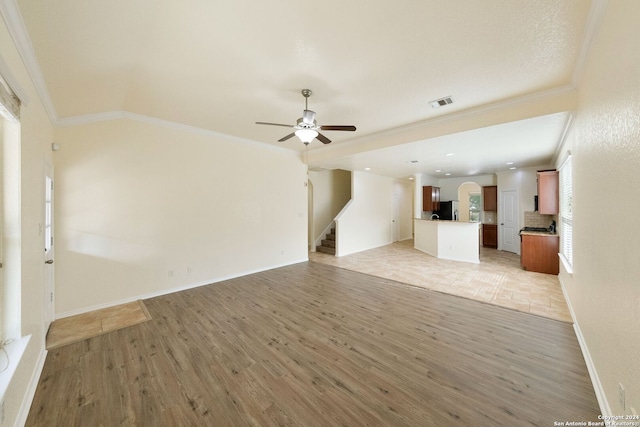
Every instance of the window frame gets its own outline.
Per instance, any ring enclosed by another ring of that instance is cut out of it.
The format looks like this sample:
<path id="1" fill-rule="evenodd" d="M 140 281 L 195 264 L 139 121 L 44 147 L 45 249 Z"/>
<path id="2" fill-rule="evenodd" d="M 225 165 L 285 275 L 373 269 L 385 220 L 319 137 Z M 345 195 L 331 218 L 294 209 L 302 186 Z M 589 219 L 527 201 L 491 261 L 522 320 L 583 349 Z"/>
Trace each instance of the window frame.
<path id="1" fill-rule="evenodd" d="M 572 205 L 573 201 L 573 172 L 572 157 L 570 153 L 559 168 L 559 186 L 560 210 L 559 214 L 560 230 L 560 251 L 559 256 L 567 272 L 573 274 L 573 209 Z"/>

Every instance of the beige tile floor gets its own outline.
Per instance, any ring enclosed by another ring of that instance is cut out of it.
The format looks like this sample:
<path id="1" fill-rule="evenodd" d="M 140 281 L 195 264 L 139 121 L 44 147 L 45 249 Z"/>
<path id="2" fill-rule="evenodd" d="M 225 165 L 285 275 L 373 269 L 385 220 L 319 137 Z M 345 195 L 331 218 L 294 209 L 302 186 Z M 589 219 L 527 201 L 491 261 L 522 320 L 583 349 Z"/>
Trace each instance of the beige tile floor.
<path id="1" fill-rule="evenodd" d="M 77 342 L 89 338 L 144 322 L 151 319 L 151 318 L 142 300 L 133 302 L 64 318 L 54 321 L 51 325 L 47 335 L 46 344 L 46 348 L 50 349 Z"/>
<path id="2" fill-rule="evenodd" d="M 481 248 L 480 264 L 475 264 L 438 259 L 413 248 L 413 240 L 408 240 L 342 257 L 338 257 L 313 251 L 309 255 L 310 260 L 401 282 L 411 285 L 460 296 L 546 317 L 567 322 L 573 322 L 557 276 L 525 271 L 520 266 L 520 259 L 517 254 L 486 248 Z"/>

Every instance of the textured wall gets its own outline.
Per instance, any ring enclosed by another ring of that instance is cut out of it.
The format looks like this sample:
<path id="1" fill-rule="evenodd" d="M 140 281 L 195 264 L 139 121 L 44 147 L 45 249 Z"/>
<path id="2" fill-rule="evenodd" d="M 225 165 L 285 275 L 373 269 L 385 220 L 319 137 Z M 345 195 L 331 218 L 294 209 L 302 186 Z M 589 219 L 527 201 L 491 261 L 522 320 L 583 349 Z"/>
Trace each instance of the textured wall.
<path id="1" fill-rule="evenodd" d="M 219 136 L 130 120 L 113 121 L 59 129 L 56 134 L 61 149 L 55 155 L 56 177 L 56 223 L 57 229 L 56 312 L 59 316 L 196 284 L 201 284 L 307 259 L 307 172 L 297 153 L 254 143 L 226 139 Z"/>
<path id="2" fill-rule="evenodd" d="M 640 188 L 640 53 L 638 45 L 640 38 L 640 2 L 633 0 L 608 1 L 607 11 L 589 57 L 579 89 L 579 104 L 574 125 L 559 160 L 571 149 L 573 156 L 574 265 L 572 276 L 563 269 L 560 275 L 597 372 L 612 414 L 630 414 L 630 406 L 640 411 L 640 253 L 640 199 L 634 190 Z M 626 411 L 618 403 L 618 382 L 626 387 Z"/>

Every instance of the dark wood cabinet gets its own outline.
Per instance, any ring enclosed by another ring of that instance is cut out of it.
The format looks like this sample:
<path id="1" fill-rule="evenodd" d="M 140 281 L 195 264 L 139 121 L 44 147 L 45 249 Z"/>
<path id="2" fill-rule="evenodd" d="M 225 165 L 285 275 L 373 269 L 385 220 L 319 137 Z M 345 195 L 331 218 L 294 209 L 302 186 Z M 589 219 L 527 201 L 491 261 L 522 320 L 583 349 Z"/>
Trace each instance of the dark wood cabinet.
<path id="1" fill-rule="evenodd" d="M 558 275 L 559 271 L 559 260 L 558 256 L 559 248 L 559 239 L 557 235 L 543 235 L 523 234 L 521 248 L 521 264 L 524 269 L 528 271 Z"/>
<path id="2" fill-rule="evenodd" d="M 498 228 L 497 224 L 482 224 L 482 246 L 487 247 L 494 248 L 498 248 Z"/>
<path id="3" fill-rule="evenodd" d="M 483 211 L 492 211 L 497 212 L 498 208 L 497 191 L 497 186 L 483 186 Z"/>
<path id="4" fill-rule="evenodd" d="M 554 170 L 552 171 L 538 171 L 537 174 L 538 202 L 538 211 L 540 214 L 553 215 L 558 214 L 559 210 L 559 180 L 558 171 Z"/>
<path id="5" fill-rule="evenodd" d="M 423 186 L 423 211 L 438 211 L 440 208 L 440 188 L 433 186 Z"/>

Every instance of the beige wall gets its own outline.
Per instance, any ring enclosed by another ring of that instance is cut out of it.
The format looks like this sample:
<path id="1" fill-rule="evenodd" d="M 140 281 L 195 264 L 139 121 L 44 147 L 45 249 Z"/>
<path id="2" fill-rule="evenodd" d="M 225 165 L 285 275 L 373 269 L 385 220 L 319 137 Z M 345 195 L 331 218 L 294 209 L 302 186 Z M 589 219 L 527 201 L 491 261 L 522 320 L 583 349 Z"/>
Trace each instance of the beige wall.
<path id="1" fill-rule="evenodd" d="M 56 225 L 57 229 L 56 316 L 64 316 L 124 301 L 171 291 L 301 261 L 307 260 L 307 170 L 297 153 L 261 144 L 228 139 L 212 134 L 179 129 L 169 126 L 123 119 L 119 120 L 58 129 L 55 136 L 61 148 L 54 156 L 56 171 Z"/>
<path id="2" fill-rule="evenodd" d="M 18 223 L 10 230 L 4 230 L 12 233 L 13 245 L 17 248 L 18 256 L 4 262 L 17 263 L 1 270 L 13 269 L 19 272 L 13 282 L 5 281 L 2 286 L 16 286 L 19 290 L 19 335 L 31 337 L 22 358 L 16 368 L 15 374 L 5 395 L 5 420 L 3 425 L 11 425 L 24 421 L 28 407 L 44 358 L 45 321 L 44 312 L 45 302 L 44 279 L 44 239 L 39 229 L 44 219 L 44 162 L 51 162 L 52 153 L 50 144 L 53 140 L 53 129 L 44 108 L 7 30 L 4 21 L 0 20 L 0 55 L 5 71 L 11 74 L 28 100 L 22 107 L 21 111 L 19 163 L 20 163 L 19 188 L 20 204 L 17 208 L 19 213 Z"/>
<path id="3" fill-rule="evenodd" d="M 392 243 L 392 207 L 394 184 L 394 179 L 377 175 L 354 171 L 352 175 L 352 199 L 344 210 L 338 217 L 336 221 L 337 229 L 337 243 L 336 256 L 342 256 Z"/>
<path id="4" fill-rule="evenodd" d="M 351 198 L 351 172 L 342 170 L 325 170 L 321 171 L 309 171 L 309 178 L 313 187 L 312 198 L 313 212 L 310 220 L 312 225 L 311 244 L 318 238 L 344 207 Z"/>
<path id="5" fill-rule="evenodd" d="M 611 414 L 630 414 L 630 406 L 640 412 L 640 262 L 640 222 L 637 214 L 640 210 L 640 199 L 628 190 L 640 188 L 640 50 L 637 45 L 640 38 L 640 2 L 633 0 L 608 1 L 607 11 L 589 57 L 579 88 L 579 104 L 569 138 L 558 159 L 558 167 L 569 149 L 573 154 L 574 265 L 572 275 L 561 267 L 560 278 L 567 293 L 578 326 L 596 371 Z M 622 383 L 626 390 L 627 407 L 625 411 L 618 405 L 618 383 Z M 604 203 L 615 208 L 603 210 L 596 207 Z"/>

